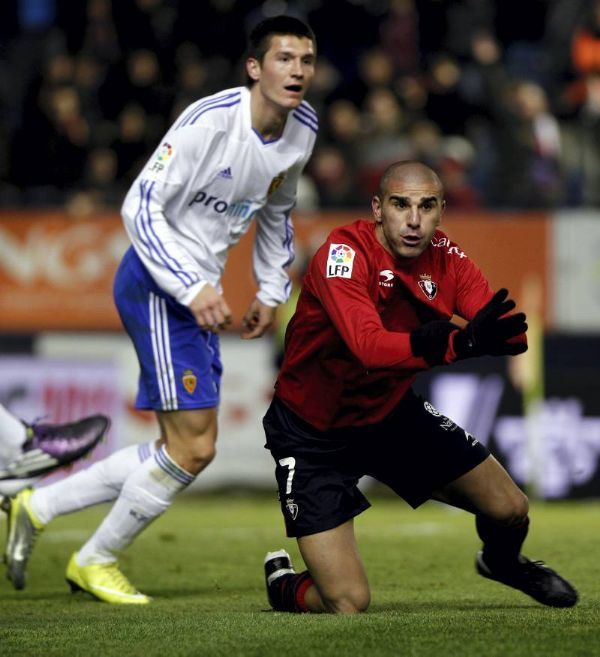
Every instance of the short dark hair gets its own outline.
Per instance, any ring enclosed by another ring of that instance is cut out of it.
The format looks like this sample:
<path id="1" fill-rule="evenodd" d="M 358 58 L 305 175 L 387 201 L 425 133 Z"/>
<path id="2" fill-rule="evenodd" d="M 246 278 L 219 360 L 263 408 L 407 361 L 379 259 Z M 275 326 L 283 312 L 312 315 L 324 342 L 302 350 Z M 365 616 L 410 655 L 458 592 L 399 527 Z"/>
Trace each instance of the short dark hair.
<path id="1" fill-rule="evenodd" d="M 299 37 L 305 37 L 311 40 L 316 49 L 316 39 L 313 31 L 308 24 L 293 16 L 281 15 L 265 19 L 258 23 L 251 31 L 248 38 L 247 58 L 254 58 L 262 64 L 264 57 L 270 46 L 271 37 L 275 35 L 293 35 Z M 254 81 L 247 75 L 247 84 L 251 85 Z"/>

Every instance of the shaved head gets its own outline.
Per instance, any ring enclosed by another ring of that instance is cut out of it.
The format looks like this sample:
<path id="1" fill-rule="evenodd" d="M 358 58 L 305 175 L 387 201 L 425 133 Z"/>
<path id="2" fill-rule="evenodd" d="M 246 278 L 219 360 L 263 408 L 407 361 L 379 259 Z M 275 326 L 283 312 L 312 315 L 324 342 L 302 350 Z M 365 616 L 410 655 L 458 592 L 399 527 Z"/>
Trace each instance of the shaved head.
<path id="1" fill-rule="evenodd" d="M 440 223 L 445 204 L 443 197 L 443 186 L 437 174 L 429 167 L 417 161 L 401 161 L 393 164 L 386 169 L 381 178 L 378 192 L 372 198 L 372 209 L 376 225 L 376 237 L 386 250 L 398 260 L 414 259 L 421 255 L 428 247 L 435 232 Z"/>
<path id="2" fill-rule="evenodd" d="M 401 161 L 392 164 L 385 170 L 380 180 L 378 193 L 380 198 L 383 199 L 391 181 L 414 185 L 415 184 L 420 185 L 425 184 L 436 189 L 440 197 L 443 197 L 443 186 L 441 181 L 437 174 L 429 167 L 418 161 Z"/>

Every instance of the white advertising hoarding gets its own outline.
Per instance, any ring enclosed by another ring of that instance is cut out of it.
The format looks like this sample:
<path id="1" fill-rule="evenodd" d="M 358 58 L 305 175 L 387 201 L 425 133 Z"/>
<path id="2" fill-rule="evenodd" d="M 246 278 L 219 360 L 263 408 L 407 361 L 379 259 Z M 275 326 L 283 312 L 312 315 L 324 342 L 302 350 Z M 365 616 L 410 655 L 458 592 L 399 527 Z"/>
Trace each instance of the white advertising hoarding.
<path id="1" fill-rule="evenodd" d="M 554 215 L 552 234 L 552 279 L 553 301 L 550 306 L 554 308 L 553 328 L 558 331 L 596 333 L 600 332 L 600 210 L 588 210 L 559 212 Z"/>
<path id="2" fill-rule="evenodd" d="M 197 489 L 213 489 L 228 486 L 250 486 L 271 487 L 275 490 L 274 468 L 270 454 L 263 446 L 265 439 L 261 422 L 272 395 L 275 376 L 270 337 L 264 337 L 259 340 L 243 341 L 236 335 L 221 336 L 221 354 L 224 370 L 221 386 L 221 403 L 219 411 L 219 435 L 217 445 L 217 457 L 192 486 Z M 78 362 L 103 360 L 113 366 L 113 386 L 122 392 L 120 429 L 115 438 L 120 446 L 158 439 L 158 425 L 152 412 L 138 411 L 133 407 L 139 373 L 138 362 L 129 338 L 124 333 L 86 334 L 45 333 L 37 339 L 37 350 L 40 356 L 67 359 Z"/>

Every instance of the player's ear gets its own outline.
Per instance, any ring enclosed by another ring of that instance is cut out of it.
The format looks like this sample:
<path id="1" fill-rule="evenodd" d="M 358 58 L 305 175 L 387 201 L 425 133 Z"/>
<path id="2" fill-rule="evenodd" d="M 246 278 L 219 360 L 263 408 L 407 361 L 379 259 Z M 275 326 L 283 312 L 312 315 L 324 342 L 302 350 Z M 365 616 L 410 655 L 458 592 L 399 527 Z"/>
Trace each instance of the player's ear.
<path id="1" fill-rule="evenodd" d="M 372 212 L 375 219 L 376 223 L 381 223 L 381 201 L 378 195 L 374 195 L 371 202 Z"/>
<path id="2" fill-rule="evenodd" d="M 260 74 L 261 70 L 260 62 L 255 58 L 249 57 L 246 61 L 246 70 L 249 77 L 256 83 L 260 78 Z"/>

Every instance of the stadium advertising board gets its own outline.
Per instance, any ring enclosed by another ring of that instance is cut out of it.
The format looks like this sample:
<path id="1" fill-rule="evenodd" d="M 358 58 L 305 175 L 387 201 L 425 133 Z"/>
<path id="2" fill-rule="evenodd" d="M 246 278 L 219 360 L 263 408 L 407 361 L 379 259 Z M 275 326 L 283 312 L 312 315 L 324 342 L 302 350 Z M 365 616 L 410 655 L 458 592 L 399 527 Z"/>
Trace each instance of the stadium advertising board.
<path id="1" fill-rule="evenodd" d="M 117 213 L 107 213 L 76 219 L 59 212 L 0 213 L 0 331 L 38 332 L 45 330 L 120 330 L 121 326 L 112 298 L 112 286 L 115 270 L 129 242 Z M 541 275 L 543 316 L 547 319 L 549 314 L 545 304 L 546 290 L 548 220 L 541 214 L 503 214 L 482 213 L 463 215 L 448 213 L 442 227 L 484 271 L 494 286 L 507 286 L 518 301 L 525 281 L 532 272 Z M 231 250 L 222 286 L 234 315 L 233 330 L 239 330 L 241 320 L 256 290 L 252 275 L 252 230 Z M 295 215 L 297 264 L 314 252 L 333 227 L 365 216 L 357 213 L 331 211 L 326 213 Z"/>
<path id="2" fill-rule="evenodd" d="M 273 463 L 269 452 L 263 448 L 264 438 L 262 419 L 272 396 L 275 377 L 273 344 L 269 338 L 248 342 L 233 333 L 221 337 L 221 359 L 224 365 L 219 412 L 219 426 L 218 457 L 191 486 L 198 489 L 217 489 L 227 486 L 273 488 Z M 101 391 L 108 382 L 116 390 L 113 399 L 120 405 L 114 411 L 119 420 L 117 437 L 119 447 L 129 444 L 146 442 L 158 438 L 158 426 L 153 412 L 136 410 L 134 406 L 139 372 L 139 365 L 130 340 L 123 333 L 93 334 L 46 333 L 36 340 L 36 351 L 41 357 L 41 362 L 62 362 L 65 385 L 77 370 L 77 363 L 92 359 L 111 362 L 112 380 L 100 379 Z M 81 406 L 70 409 L 70 413 L 84 410 Z"/>
<path id="3" fill-rule="evenodd" d="M 553 258 L 555 274 L 552 281 L 554 317 L 553 322 L 555 329 L 572 332 L 600 332 L 600 211 L 595 210 L 561 212 L 556 214 L 553 223 Z"/>
<path id="4" fill-rule="evenodd" d="M 600 336 L 550 336 L 546 341 L 545 398 L 530 416 L 524 415 L 522 395 L 512 365 L 524 358 L 508 359 L 483 358 L 463 361 L 446 368 L 438 368 L 418 376 L 416 388 L 440 410 L 490 447 L 519 483 L 529 491 L 547 499 L 600 497 L 600 379 Z M 245 486 L 273 489 L 273 462 L 264 445 L 262 419 L 272 394 L 275 375 L 273 345 L 269 339 L 247 342 L 234 335 L 225 335 L 221 342 L 221 353 L 225 368 L 219 417 L 221 433 L 217 458 L 193 486 L 200 489 Z M 76 340 L 70 335 L 48 334 L 37 343 L 38 352 L 44 356 L 40 363 L 49 361 L 63 363 L 52 377 L 62 379 L 67 391 L 69 378 L 77 371 L 80 378 L 86 370 L 78 370 L 77 363 L 87 359 L 94 353 L 115 363 L 111 376 L 96 376 L 97 369 L 87 369 L 87 386 L 99 381 L 102 396 L 106 394 L 106 386 L 118 387 L 121 406 L 110 411 L 117 419 L 119 444 L 149 441 L 157 435 L 153 413 L 136 411 L 133 406 L 138 368 L 132 346 L 124 335 L 80 335 Z M 21 367 L 17 358 L 18 380 L 11 374 L 0 382 L 0 400 L 24 417 L 46 412 L 53 418 L 56 411 L 42 403 L 28 410 L 16 405 L 15 392 L 26 386 L 44 389 L 48 384 L 32 383 L 39 374 L 44 381 L 43 368 L 26 359 L 21 360 L 28 368 Z M 93 400 L 95 395 L 86 392 L 88 403 L 69 407 L 68 417 L 107 408 Z M 3 374 L 10 358 L 0 361 Z M 29 392 L 30 399 L 40 398 L 40 393 Z"/>
<path id="5" fill-rule="evenodd" d="M 3 216 L 0 222 L 0 331 L 36 331 L 48 329 L 117 329 L 121 325 L 112 300 L 112 281 L 116 267 L 129 242 L 120 223 L 113 214 L 78 221 L 59 213 L 11 213 L 10 217 Z"/>
<path id="6" fill-rule="evenodd" d="M 515 480 L 531 494 L 547 499 L 600 497 L 600 383 L 597 374 L 600 368 L 600 338 L 591 336 L 554 336 L 546 339 L 545 346 L 546 355 L 545 396 L 529 415 L 524 413 L 521 390 L 514 383 L 513 373 L 505 367 L 511 360 L 484 358 L 458 363 L 447 369 L 439 369 L 419 376 L 417 387 L 437 408 L 486 444 L 509 471 Z"/>

